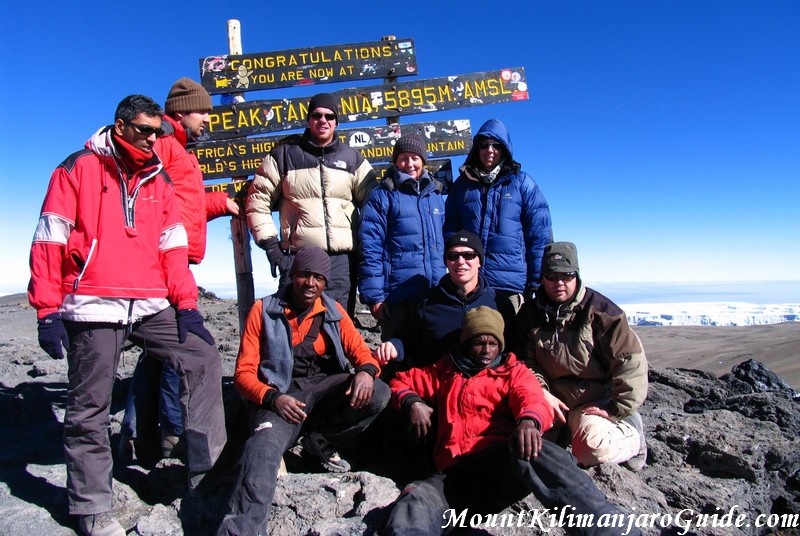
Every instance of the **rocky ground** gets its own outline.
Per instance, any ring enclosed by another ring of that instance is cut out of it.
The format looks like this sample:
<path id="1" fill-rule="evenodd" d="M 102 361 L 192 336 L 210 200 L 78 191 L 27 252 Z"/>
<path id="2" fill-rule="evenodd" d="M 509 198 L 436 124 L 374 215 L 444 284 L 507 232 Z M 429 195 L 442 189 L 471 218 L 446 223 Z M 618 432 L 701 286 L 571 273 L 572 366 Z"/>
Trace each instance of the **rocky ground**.
<path id="1" fill-rule="evenodd" d="M 650 395 L 642 410 L 649 443 L 648 466 L 638 474 L 617 466 L 602 466 L 588 471 L 610 499 L 634 514 L 636 523 L 648 516 L 657 525 L 646 534 L 691 534 L 714 535 L 800 534 L 800 399 L 791 387 L 768 369 L 774 362 L 797 388 L 799 325 L 780 325 L 730 331 L 719 327 L 681 333 L 674 328 L 638 329 L 651 360 Z M 50 359 L 37 346 L 34 313 L 22 295 L 0 297 L 0 534 L 9 536 L 72 535 L 77 525 L 66 509 L 65 472 L 61 442 L 67 363 Z M 200 304 L 222 355 L 230 440 L 214 478 L 218 485 L 202 497 L 189 497 L 185 490 L 186 469 L 180 460 L 162 460 L 146 466 L 114 464 L 114 511 L 132 535 L 211 535 L 223 514 L 244 435 L 230 379 L 238 346 L 238 321 L 235 301 L 206 298 Z M 279 480 L 270 525 L 272 535 L 341 535 L 374 534 L 403 484 L 413 477 L 414 466 L 372 433 L 357 450 L 348 453 L 355 470 L 340 476 L 319 472 L 294 449 L 285 457 L 290 473 Z M 543 533 L 528 512 L 543 508 L 531 497 L 504 512 L 525 520 L 525 527 L 485 526 L 462 533 L 509 535 Z M 125 392 L 139 352 L 133 348 L 124 353 L 115 390 L 111 422 L 112 446 L 116 448 Z M 369 339 L 376 340 L 367 315 L 358 315 Z M 733 522 L 741 515 L 739 527 L 730 526 L 721 515 L 732 513 Z M 755 527 L 757 523 L 785 525 L 781 528 Z M 733 372 L 717 377 L 714 373 L 733 368 Z M 549 534 L 565 534 L 558 527 Z"/>

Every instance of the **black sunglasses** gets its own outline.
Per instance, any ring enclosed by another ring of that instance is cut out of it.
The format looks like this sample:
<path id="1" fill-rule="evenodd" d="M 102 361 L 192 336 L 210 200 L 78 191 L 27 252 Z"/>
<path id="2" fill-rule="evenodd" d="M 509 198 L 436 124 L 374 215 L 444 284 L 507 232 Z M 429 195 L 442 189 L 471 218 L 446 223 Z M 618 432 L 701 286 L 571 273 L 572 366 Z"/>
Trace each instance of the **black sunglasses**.
<path id="1" fill-rule="evenodd" d="M 466 251 L 458 252 L 454 251 L 450 251 L 445 254 L 446 260 L 453 262 L 458 261 L 459 257 L 463 257 L 465 261 L 469 261 L 473 260 L 478 257 L 478 253 L 474 251 Z"/>
<path id="2" fill-rule="evenodd" d="M 317 112 L 315 111 L 310 114 L 311 119 L 319 120 L 323 118 L 323 117 L 328 121 L 332 121 L 336 119 L 336 115 L 332 113 L 325 113 Z"/>
<path id="3" fill-rule="evenodd" d="M 501 151 L 503 147 L 501 143 L 496 142 L 492 142 L 484 141 L 479 143 L 479 148 L 482 150 L 488 150 L 489 148 L 493 148 L 497 151 Z"/>
<path id="4" fill-rule="evenodd" d="M 562 281 L 568 283 L 572 281 L 576 276 L 576 272 L 570 272 L 564 273 L 552 272 L 554 273 L 549 273 L 544 276 L 548 281 Z"/>
<path id="5" fill-rule="evenodd" d="M 132 127 L 138 131 L 141 135 L 148 137 L 154 133 L 158 139 L 163 136 L 165 132 L 162 128 L 158 127 L 153 127 L 148 125 L 138 124 L 131 122 L 123 120 L 125 124 Z"/>

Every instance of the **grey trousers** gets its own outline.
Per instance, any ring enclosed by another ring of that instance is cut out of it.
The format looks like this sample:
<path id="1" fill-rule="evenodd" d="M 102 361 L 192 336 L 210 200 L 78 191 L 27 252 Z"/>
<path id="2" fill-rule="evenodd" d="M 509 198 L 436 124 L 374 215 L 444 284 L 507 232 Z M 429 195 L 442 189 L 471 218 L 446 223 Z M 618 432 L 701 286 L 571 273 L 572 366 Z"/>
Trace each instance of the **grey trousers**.
<path id="1" fill-rule="evenodd" d="M 271 410 L 258 408 L 251 417 L 251 436 L 246 443 L 235 488 L 230 499 L 229 512 L 224 518 L 217 532 L 217 536 L 256 536 L 265 534 L 277 481 L 277 472 L 282 456 L 301 434 L 312 428 L 323 434 L 333 445 L 349 443 L 367 428 L 388 403 L 391 393 L 387 385 L 379 379 L 375 379 L 372 397 L 364 407 L 356 409 L 349 406 L 349 397 L 344 395 L 351 382 L 351 375 L 343 373 L 329 376 L 321 381 L 298 384 L 294 381 L 286 393 L 306 403 L 304 410 L 309 416 L 308 423 L 290 424 Z"/>
<path id="2" fill-rule="evenodd" d="M 190 332 L 184 344 L 179 344 L 175 309 L 170 307 L 135 324 L 129 333 L 126 326 L 109 323 L 79 322 L 65 321 L 69 337 L 68 362 L 68 385 L 64 426 L 64 449 L 67 468 L 67 487 L 70 513 L 76 515 L 103 513 L 112 509 L 112 457 L 108 429 L 113 385 L 123 343 L 127 339 L 147 351 L 148 355 L 173 367 L 180 376 L 180 399 L 186 425 L 187 456 L 190 482 L 199 483 L 203 474 L 214 465 L 226 442 L 226 436 L 221 387 L 221 360 L 217 348 Z"/>

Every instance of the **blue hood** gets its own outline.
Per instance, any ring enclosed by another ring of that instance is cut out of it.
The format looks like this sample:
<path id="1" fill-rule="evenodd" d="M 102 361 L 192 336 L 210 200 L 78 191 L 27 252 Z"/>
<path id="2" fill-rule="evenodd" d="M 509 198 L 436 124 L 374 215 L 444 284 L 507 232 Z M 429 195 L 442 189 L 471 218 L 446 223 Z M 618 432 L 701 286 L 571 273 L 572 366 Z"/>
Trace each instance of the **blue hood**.
<path id="1" fill-rule="evenodd" d="M 503 144 L 506 150 L 508 159 L 513 161 L 513 146 L 509 132 L 506 126 L 498 119 L 490 119 L 483 124 L 473 138 L 473 142 L 472 147 L 464 163 L 469 166 L 476 165 L 479 161 L 478 151 L 479 151 L 477 142 L 479 138 L 491 138 Z"/>

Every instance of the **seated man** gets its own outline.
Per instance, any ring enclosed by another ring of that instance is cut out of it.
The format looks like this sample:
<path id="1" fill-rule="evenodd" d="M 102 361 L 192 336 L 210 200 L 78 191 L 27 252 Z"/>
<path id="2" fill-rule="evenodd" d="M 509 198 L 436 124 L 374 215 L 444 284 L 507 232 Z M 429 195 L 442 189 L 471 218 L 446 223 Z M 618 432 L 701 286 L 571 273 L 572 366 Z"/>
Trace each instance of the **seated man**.
<path id="1" fill-rule="evenodd" d="M 253 535 L 265 533 L 279 468 L 283 454 L 304 432 L 303 451 L 316 457 L 325 469 L 334 472 L 347 472 L 351 467 L 333 448 L 329 442 L 345 444 L 363 432 L 388 403 L 391 394 L 386 384 L 373 378 L 381 372 L 368 347 L 341 305 L 323 293 L 330 271 L 330 258 L 321 248 L 305 246 L 297 252 L 289 272 L 292 285 L 256 302 L 248 315 L 234 374 L 234 386 L 251 405 L 251 436 L 246 443 L 236 484 L 227 513 L 218 530 L 219 535 Z M 355 369 L 354 375 L 348 371 L 348 361 Z"/>
<path id="2" fill-rule="evenodd" d="M 631 470 L 638 471 L 644 466 L 647 453 L 642 421 L 637 410 L 646 398 L 648 386 L 647 361 L 639 338 L 628 325 L 625 313 L 609 299 L 584 285 L 580 277 L 576 246 L 569 242 L 554 242 L 545 248 L 542 270 L 544 276 L 534 301 L 525 305 L 519 316 L 521 329 L 527 345 L 527 360 L 542 384 L 556 419 L 567 423 L 571 432 L 572 453 L 583 466 L 605 463 L 622 463 Z"/>
<path id="3" fill-rule="evenodd" d="M 478 236 L 464 230 L 453 235 L 446 241 L 444 259 L 448 273 L 443 276 L 436 287 L 430 288 L 417 305 L 396 337 L 379 345 L 374 355 L 383 366 L 395 361 L 393 367 L 400 370 L 432 364 L 458 344 L 461 327 L 466 311 L 483 305 L 496 309 L 494 290 L 488 287 L 485 279 L 479 271 L 483 261 L 483 248 Z"/>
<path id="4" fill-rule="evenodd" d="M 498 512 L 532 492 L 548 508 L 569 506 L 572 514 L 594 515 L 594 521 L 604 514 L 624 514 L 621 510 L 610 503 L 569 453 L 540 436 L 552 424 L 552 413 L 532 372 L 511 353 L 504 353 L 504 323 L 500 313 L 487 307 L 479 307 L 466 314 L 457 350 L 430 366 L 401 372 L 390 382 L 394 406 L 403 409 L 418 437 L 426 435 L 431 427 L 431 416 L 435 411 L 438 433 L 434 455 L 438 472 L 425 480 L 408 484 L 389 513 L 386 529 L 388 535 L 441 533 L 449 521 L 468 508 L 467 521 L 474 515 Z M 626 529 L 597 527 L 596 522 L 576 532 L 582 534 L 620 534 Z"/>

